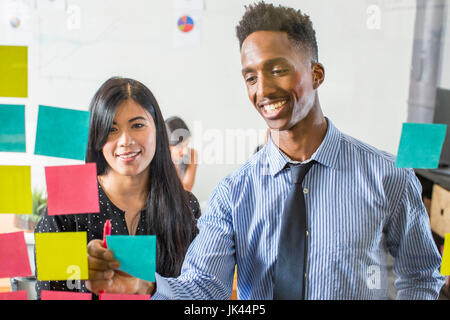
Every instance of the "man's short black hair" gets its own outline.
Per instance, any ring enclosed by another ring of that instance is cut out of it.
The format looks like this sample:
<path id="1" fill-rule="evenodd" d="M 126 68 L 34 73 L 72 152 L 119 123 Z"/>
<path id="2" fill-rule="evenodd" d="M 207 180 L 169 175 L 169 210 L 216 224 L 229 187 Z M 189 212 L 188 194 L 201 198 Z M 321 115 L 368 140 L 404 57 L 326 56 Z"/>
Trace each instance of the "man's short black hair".
<path id="1" fill-rule="evenodd" d="M 304 14 L 299 10 L 287 7 L 281 6 L 276 7 L 272 4 L 267 4 L 262 1 L 253 5 L 245 6 L 246 11 L 236 28 L 236 32 L 241 49 L 244 41 L 251 33 L 258 31 L 279 31 L 286 32 L 290 40 L 296 44 L 307 50 L 310 55 L 313 62 L 318 62 L 318 51 L 316 38 L 312 23 L 308 15 Z"/>

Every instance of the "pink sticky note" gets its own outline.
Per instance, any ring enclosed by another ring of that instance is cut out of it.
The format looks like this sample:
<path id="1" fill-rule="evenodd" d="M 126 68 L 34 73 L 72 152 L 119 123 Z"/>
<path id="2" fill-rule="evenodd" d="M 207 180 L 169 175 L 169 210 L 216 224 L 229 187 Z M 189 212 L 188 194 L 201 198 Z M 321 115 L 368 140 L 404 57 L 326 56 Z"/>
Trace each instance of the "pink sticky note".
<path id="1" fill-rule="evenodd" d="M 47 202 L 48 208 L 48 215 L 97 213 L 100 211 L 99 204 L 96 163 L 88 163 L 83 165 L 57 166 L 46 167 L 45 170 L 48 198 Z"/>
<path id="2" fill-rule="evenodd" d="M 42 290 L 41 293 L 41 300 L 92 300 L 92 295 L 91 293 L 69 292 L 71 291 L 56 291 Z"/>
<path id="3" fill-rule="evenodd" d="M 22 277 L 31 276 L 32 274 L 29 259 L 27 247 L 24 236 L 24 231 L 18 232 L 0 234 L 0 278 Z"/>
<path id="4" fill-rule="evenodd" d="M 150 295 L 129 294 L 113 294 L 103 293 L 105 294 L 100 294 L 99 299 L 100 300 L 150 300 Z"/>
<path id="5" fill-rule="evenodd" d="M 27 293 L 27 291 L 14 291 L 10 292 L 0 292 L 0 300 L 28 300 Z"/>

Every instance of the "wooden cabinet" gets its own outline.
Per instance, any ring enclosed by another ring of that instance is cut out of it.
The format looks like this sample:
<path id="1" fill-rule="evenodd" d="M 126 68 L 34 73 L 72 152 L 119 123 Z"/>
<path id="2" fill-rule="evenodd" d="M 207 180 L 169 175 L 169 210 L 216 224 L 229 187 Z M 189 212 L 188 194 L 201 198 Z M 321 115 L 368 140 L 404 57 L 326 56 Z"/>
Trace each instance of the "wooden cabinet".
<path id="1" fill-rule="evenodd" d="M 441 185 L 434 184 L 431 202 L 430 219 L 431 229 L 437 234 L 444 239 L 446 233 L 450 233 L 450 191 L 440 186 Z"/>

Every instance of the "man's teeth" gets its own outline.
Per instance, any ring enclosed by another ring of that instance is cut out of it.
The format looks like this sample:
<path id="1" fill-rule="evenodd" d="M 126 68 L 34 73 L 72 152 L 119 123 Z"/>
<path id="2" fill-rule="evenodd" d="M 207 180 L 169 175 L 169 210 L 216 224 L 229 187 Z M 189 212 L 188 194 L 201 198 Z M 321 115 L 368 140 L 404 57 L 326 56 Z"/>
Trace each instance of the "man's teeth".
<path id="1" fill-rule="evenodd" d="M 265 111 L 268 112 L 273 112 L 277 110 L 283 106 L 286 102 L 287 101 L 282 101 L 277 103 L 266 105 L 264 107 Z"/>
<path id="2" fill-rule="evenodd" d="M 137 155 L 139 152 L 134 152 L 136 153 L 133 153 L 125 155 L 119 155 L 119 157 L 124 158 L 131 158 Z"/>

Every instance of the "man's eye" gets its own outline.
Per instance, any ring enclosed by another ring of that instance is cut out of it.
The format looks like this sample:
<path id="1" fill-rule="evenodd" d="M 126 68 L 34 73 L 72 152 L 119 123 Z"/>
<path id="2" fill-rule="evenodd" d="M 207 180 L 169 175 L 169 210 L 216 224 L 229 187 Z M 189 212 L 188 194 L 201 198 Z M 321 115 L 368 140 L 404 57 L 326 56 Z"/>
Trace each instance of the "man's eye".
<path id="1" fill-rule="evenodd" d="M 245 81 L 250 84 L 255 82 L 256 81 L 256 77 L 254 76 L 250 76 L 246 78 Z"/>
<path id="2" fill-rule="evenodd" d="M 285 69 L 276 69 L 271 72 L 275 75 L 279 75 L 284 73 L 288 71 Z"/>

